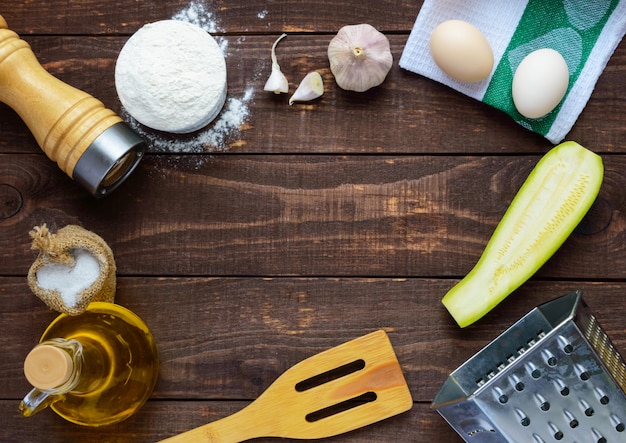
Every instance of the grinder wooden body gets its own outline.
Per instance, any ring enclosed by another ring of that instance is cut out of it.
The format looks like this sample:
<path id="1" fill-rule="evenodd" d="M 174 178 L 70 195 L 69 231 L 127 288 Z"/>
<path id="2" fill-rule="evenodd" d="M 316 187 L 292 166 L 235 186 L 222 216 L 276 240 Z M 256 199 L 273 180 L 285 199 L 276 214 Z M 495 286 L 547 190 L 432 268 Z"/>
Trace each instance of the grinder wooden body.
<path id="1" fill-rule="evenodd" d="M 39 63 L 29 45 L 14 32 L 8 29 L 7 23 L 0 14 L 0 100 L 12 108 L 24 121 L 34 136 L 41 149 L 69 176 L 74 178 L 76 165 L 86 151 L 107 129 L 122 122 L 121 118 L 94 97 L 61 81 L 46 71 Z M 106 192 L 100 188 L 100 193 Z M 95 193 L 95 189 L 90 190 Z"/>

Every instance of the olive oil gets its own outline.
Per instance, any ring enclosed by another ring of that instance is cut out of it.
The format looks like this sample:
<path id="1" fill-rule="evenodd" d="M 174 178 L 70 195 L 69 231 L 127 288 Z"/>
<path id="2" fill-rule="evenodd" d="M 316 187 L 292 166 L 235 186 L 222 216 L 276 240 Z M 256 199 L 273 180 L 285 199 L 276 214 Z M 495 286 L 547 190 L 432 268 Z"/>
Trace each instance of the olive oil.
<path id="1" fill-rule="evenodd" d="M 126 419 L 145 403 L 154 388 L 158 375 L 159 364 L 157 350 L 152 334 L 140 318 L 125 308 L 111 303 L 93 302 L 84 313 L 77 316 L 62 315 L 52 322 L 41 337 L 41 342 L 57 338 L 78 341 L 82 346 L 82 356 L 78 383 L 58 401 L 51 404 L 53 410 L 68 421 L 81 425 L 94 426 L 108 425 Z"/>

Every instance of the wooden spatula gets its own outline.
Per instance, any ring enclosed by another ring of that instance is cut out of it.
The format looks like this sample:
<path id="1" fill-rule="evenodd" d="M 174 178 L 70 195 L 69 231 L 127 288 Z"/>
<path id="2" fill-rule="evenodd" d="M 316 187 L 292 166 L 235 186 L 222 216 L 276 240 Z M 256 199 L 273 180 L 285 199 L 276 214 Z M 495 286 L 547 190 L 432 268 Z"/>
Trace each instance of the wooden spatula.
<path id="1" fill-rule="evenodd" d="M 277 437 L 303 439 L 314 439 L 332 436 L 353 430 L 407 411 L 413 406 L 412 398 L 393 349 L 386 333 L 381 329 L 313 356 L 293 366 L 276 379 L 256 400 L 235 414 L 162 441 L 172 443 L 238 442 L 258 437 Z"/>

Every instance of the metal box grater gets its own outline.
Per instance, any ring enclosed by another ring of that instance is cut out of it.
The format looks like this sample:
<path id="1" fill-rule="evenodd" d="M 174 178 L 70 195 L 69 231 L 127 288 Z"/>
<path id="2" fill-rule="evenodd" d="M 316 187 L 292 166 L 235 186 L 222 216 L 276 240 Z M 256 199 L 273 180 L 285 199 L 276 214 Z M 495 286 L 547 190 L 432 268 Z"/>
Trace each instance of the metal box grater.
<path id="1" fill-rule="evenodd" d="M 583 300 L 581 291 L 575 291 L 536 307 L 457 369 L 448 377 L 431 405 L 459 434 L 467 442 L 518 442 L 545 443 L 554 441 L 585 443 L 626 442 L 626 364 Z"/>

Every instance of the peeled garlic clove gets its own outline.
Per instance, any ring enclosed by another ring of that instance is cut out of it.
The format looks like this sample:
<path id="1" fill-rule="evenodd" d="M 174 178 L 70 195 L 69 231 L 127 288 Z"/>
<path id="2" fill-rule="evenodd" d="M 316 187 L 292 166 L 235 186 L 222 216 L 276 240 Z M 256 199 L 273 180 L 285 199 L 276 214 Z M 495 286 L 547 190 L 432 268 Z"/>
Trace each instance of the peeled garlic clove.
<path id="1" fill-rule="evenodd" d="M 289 100 L 289 105 L 291 105 L 295 102 L 309 101 L 320 97 L 324 92 L 323 80 L 321 76 L 318 72 L 311 72 L 305 76 L 296 90 Z"/>
<path id="2" fill-rule="evenodd" d="M 266 82 L 264 88 L 265 91 L 270 91 L 276 94 L 288 92 L 288 81 L 282 72 L 276 58 L 275 50 L 278 42 L 288 35 L 284 33 L 278 37 L 272 46 L 271 54 L 272 64 L 272 70 L 270 76 Z"/>
<path id="3" fill-rule="evenodd" d="M 331 41 L 328 47 L 328 56 L 331 70 L 338 85 L 343 89 L 362 92 L 379 85 L 383 82 L 391 68 L 393 59 L 387 37 L 368 24 L 343 26 Z"/>

